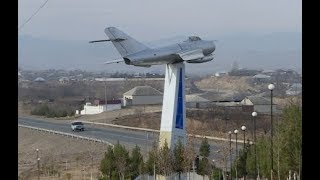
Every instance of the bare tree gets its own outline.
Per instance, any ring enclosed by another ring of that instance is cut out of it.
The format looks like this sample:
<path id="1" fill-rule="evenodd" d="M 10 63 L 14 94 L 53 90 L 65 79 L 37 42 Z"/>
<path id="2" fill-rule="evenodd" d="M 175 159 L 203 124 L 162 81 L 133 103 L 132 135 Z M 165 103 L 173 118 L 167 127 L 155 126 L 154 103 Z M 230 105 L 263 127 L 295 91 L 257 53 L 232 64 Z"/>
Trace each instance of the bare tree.
<path id="1" fill-rule="evenodd" d="M 189 136 L 187 138 L 187 142 L 185 146 L 184 154 L 184 158 L 183 165 L 184 172 L 190 172 L 190 169 L 191 171 L 193 165 L 193 161 L 194 161 L 196 157 L 196 153 L 194 147 L 194 138 L 193 138 Z M 190 175 L 189 176 L 190 178 Z"/>

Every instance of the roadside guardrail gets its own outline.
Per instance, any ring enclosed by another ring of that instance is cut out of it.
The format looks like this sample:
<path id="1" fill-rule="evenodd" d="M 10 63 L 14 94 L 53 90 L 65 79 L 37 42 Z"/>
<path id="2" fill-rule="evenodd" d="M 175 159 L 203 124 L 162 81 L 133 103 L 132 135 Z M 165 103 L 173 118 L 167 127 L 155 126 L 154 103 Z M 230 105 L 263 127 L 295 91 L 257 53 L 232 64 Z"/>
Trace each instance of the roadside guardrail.
<path id="1" fill-rule="evenodd" d="M 152 129 L 144 128 L 134 127 L 119 125 L 111 124 L 107 123 L 103 123 L 87 121 L 81 121 L 81 122 L 89 124 L 93 124 L 106 126 L 118 128 L 122 128 L 130 130 L 136 130 L 141 131 L 152 132 L 161 133 L 159 132 L 161 131 Z M 187 134 L 187 136 L 190 136 L 196 138 L 206 138 L 212 140 L 226 141 L 228 142 L 231 140 L 228 138 L 224 138 L 209 136 L 199 135 L 191 134 Z M 237 143 L 244 143 L 244 141 L 240 139 L 237 139 Z M 231 139 L 232 142 L 236 142 L 236 140 L 235 139 Z"/>
<path id="2" fill-rule="evenodd" d="M 96 142 L 98 142 L 110 145 L 113 147 L 115 146 L 111 143 L 107 141 L 99 139 L 77 135 L 71 133 L 67 133 L 58 131 L 52 130 L 30 126 L 18 124 L 18 128 L 19 127 L 27 128 L 39 131 L 42 131 L 50 133 L 57 134 L 73 138 L 82 139 L 91 141 Z"/>
<path id="3" fill-rule="evenodd" d="M 81 121 L 81 122 L 89 124 L 93 124 L 100 125 L 108 126 L 112 127 L 121 128 L 133 130 L 146 131 L 151 132 L 155 132 L 160 133 L 160 131 L 158 130 L 143 128 L 134 127 L 119 125 L 104 123 L 95 122 L 87 121 Z M 210 136 L 198 135 L 191 134 L 187 134 L 187 136 L 189 136 L 197 138 L 205 138 L 213 140 L 226 141 L 230 141 L 230 139 L 224 138 L 214 137 Z M 238 139 L 237 142 L 240 143 L 244 143 L 244 141 Z M 236 142 L 236 140 L 235 139 L 231 139 L 232 142 Z"/>

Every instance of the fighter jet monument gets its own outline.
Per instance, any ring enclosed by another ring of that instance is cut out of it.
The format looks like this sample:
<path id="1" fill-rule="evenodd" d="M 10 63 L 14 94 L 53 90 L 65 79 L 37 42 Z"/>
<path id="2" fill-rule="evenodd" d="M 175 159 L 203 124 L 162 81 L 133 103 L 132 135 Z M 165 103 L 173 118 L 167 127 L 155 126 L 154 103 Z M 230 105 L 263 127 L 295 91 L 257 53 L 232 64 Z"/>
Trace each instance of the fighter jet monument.
<path id="1" fill-rule="evenodd" d="M 184 143 L 186 143 L 186 117 L 185 94 L 185 66 L 184 62 L 191 63 L 204 63 L 213 60 L 213 53 L 216 47 L 215 46 L 214 41 L 206 41 L 197 36 L 191 36 L 185 41 L 159 48 L 152 49 L 137 41 L 125 33 L 114 27 L 107 27 L 105 32 L 109 39 L 104 40 L 90 41 L 90 43 L 109 41 L 111 41 L 123 59 L 121 59 L 105 62 L 105 64 L 124 62 L 126 64 L 135 66 L 148 67 L 155 65 L 165 64 L 166 68 L 163 101 L 159 142 L 160 147 L 164 145 L 165 141 L 168 143 L 169 148 L 174 146 L 174 145 L 179 139 Z"/>

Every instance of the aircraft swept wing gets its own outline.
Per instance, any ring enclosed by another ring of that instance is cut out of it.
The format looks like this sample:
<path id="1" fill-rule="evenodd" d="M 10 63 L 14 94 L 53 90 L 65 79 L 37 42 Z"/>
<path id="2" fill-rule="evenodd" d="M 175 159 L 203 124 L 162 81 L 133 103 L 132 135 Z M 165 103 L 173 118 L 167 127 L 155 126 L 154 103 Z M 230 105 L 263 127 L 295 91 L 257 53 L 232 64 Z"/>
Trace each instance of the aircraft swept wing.
<path id="1" fill-rule="evenodd" d="M 115 59 L 117 60 L 107 61 L 102 64 L 110 64 L 117 63 L 124 62 L 123 59 Z"/>
<path id="2" fill-rule="evenodd" d="M 194 50 L 190 50 L 177 53 L 177 55 L 179 55 L 181 59 L 183 59 L 185 61 L 199 59 L 204 57 L 204 55 L 202 49 L 198 49 Z"/>
<path id="3" fill-rule="evenodd" d="M 102 64 L 109 64 L 120 63 L 121 61 L 121 63 L 125 61 L 122 59 L 116 59 L 118 60 L 108 61 L 107 61 Z M 151 65 L 135 65 L 133 66 L 146 67 L 151 67 Z"/>

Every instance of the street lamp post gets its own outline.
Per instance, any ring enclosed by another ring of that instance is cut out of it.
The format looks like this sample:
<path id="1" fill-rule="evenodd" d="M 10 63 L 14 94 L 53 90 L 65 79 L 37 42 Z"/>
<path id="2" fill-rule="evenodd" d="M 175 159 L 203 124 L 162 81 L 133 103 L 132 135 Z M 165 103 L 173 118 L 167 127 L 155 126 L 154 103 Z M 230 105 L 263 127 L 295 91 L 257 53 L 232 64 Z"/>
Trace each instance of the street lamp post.
<path id="1" fill-rule="evenodd" d="M 243 125 L 241 128 L 241 129 L 244 133 L 244 142 L 243 151 L 245 154 L 246 148 L 245 142 L 246 142 L 245 138 L 245 134 L 246 126 Z M 246 179 L 246 172 L 247 174 L 246 170 L 246 166 L 243 168 L 245 168 L 244 173 L 244 179 Z"/>
<path id="2" fill-rule="evenodd" d="M 235 171 L 236 175 L 236 180 L 237 178 L 237 173 L 238 159 L 238 154 L 237 141 L 237 135 L 238 131 L 236 128 L 234 131 L 236 139 L 236 156 L 235 161 L 236 159 L 235 163 L 236 161 L 236 167 Z"/>
<path id="3" fill-rule="evenodd" d="M 104 96 L 105 100 L 105 111 L 107 111 L 107 101 L 106 88 L 107 90 L 106 85 L 106 79 L 103 80 L 105 80 L 104 83 L 104 92 L 105 90 L 104 94 L 105 98 Z M 106 114 L 106 124 L 107 122 L 107 112 Z"/>
<path id="4" fill-rule="evenodd" d="M 39 154 L 39 149 L 36 149 L 37 155 L 37 160 L 38 174 L 38 180 L 40 179 L 40 171 L 39 168 L 40 170 L 39 161 L 40 161 Z"/>
<path id="5" fill-rule="evenodd" d="M 231 142 L 231 138 L 232 132 L 230 131 L 228 132 L 229 136 L 230 148 L 229 147 L 230 155 L 230 176 L 232 180 L 232 155 Z"/>
<path id="6" fill-rule="evenodd" d="M 90 176 L 91 174 L 90 179 L 92 180 L 93 178 L 93 173 L 92 175 L 93 167 L 93 155 L 91 155 L 91 171 Z"/>
<path id="7" fill-rule="evenodd" d="M 254 154 L 255 152 L 254 159 L 255 163 L 254 176 L 256 179 L 257 175 L 257 167 L 256 152 L 256 122 L 255 118 L 257 115 L 257 113 L 256 112 L 252 112 L 253 121 L 254 133 L 254 140 L 255 144 L 254 149 Z"/>
<path id="8" fill-rule="evenodd" d="M 155 165 L 155 161 L 154 159 L 153 166 L 153 171 L 154 175 L 153 173 L 154 177 L 154 180 L 156 180 L 156 174 Z"/>
<path id="9" fill-rule="evenodd" d="M 156 180 L 156 167 L 155 162 L 156 164 L 155 160 L 156 162 L 156 153 L 155 155 L 156 151 L 155 153 L 156 147 L 155 143 L 154 145 L 153 148 L 154 146 L 153 151 L 153 159 L 154 157 L 153 162 L 153 172 L 154 178 L 152 179 Z"/>
<path id="10" fill-rule="evenodd" d="M 268 88 L 271 92 L 271 104 L 270 102 L 271 106 L 270 112 L 271 114 L 270 113 L 271 117 L 271 146 L 270 150 L 271 158 L 271 180 L 273 180 L 273 107 L 272 109 L 273 101 L 273 89 L 276 87 L 272 84 L 270 84 L 269 83 Z"/>
<path id="11" fill-rule="evenodd" d="M 245 138 L 245 134 L 246 126 L 243 125 L 241 128 L 241 129 L 244 133 L 244 145 L 243 147 L 244 151 L 246 146 L 245 145 L 246 141 Z"/>
<path id="12" fill-rule="evenodd" d="M 40 180 L 40 158 L 37 158 L 37 162 L 38 170 L 38 180 Z"/>
<path id="13" fill-rule="evenodd" d="M 220 173 L 220 169 L 215 168 L 217 167 L 215 165 L 216 160 L 214 159 L 212 160 L 213 164 L 213 171 L 212 169 L 213 180 L 214 180 L 214 170 L 217 169 L 218 170 L 218 179 L 220 180 L 221 176 Z M 218 152 L 218 151 L 217 150 L 217 152 Z"/>

